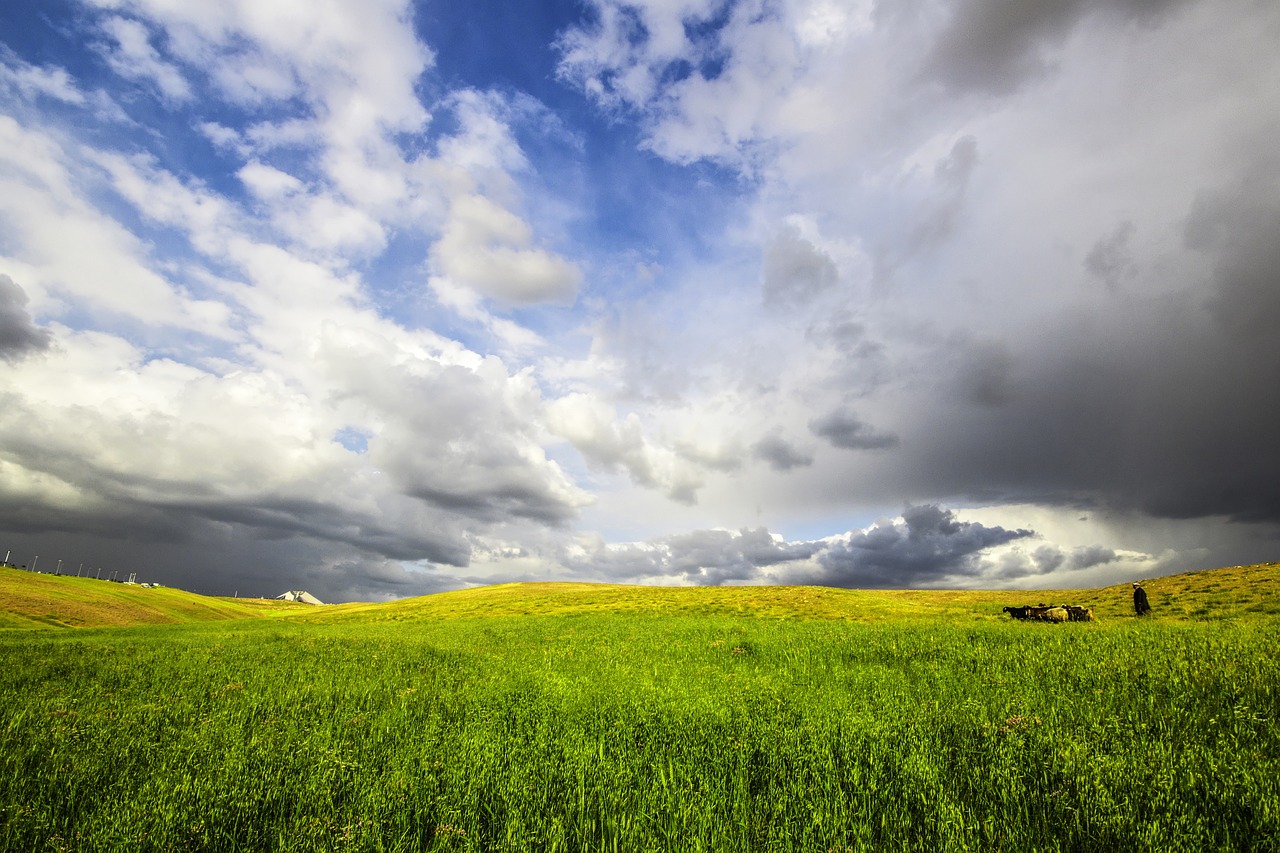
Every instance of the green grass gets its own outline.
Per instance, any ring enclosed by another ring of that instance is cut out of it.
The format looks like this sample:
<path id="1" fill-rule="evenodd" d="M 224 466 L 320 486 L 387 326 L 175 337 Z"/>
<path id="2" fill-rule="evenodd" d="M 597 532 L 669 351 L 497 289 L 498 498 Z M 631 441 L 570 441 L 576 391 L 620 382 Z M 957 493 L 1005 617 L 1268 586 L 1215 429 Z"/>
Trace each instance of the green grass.
<path id="1" fill-rule="evenodd" d="M 1280 850 L 1279 617 L 1255 610 L 1275 568 L 1253 567 L 1216 574 L 1221 590 L 1198 591 L 1203 575 L 1148 583 L 1159 618 L 1131 618 L 1124 587 L 1043 598 L 1115 606 L 1110 616 L 1089 624 L 1021 624 L 999 615 L 998 604 L 1039 600 L 1037 593 L 845 593 L 829 590 L 663 590 L 565 585 L 489 588 L 382 605 L 267 610 L 285 616 L 128 627 L 0 630 L 0 851 L 339 851 L 919 851 Z"/>
<path id="2" fill-rule="evenodd" d="M 924 620 L 888 625 L 685 616 L 616 615 L 469 619 L 414 624 L 331 625 L 255 622 L 16 636 L 0 641 L 3 754 L 0 758 L 0 845 L 6 850 L 926 850 L 1273 849 L 1280 834 L 1280 729 L 1277 725 L 1276 621 L 1264 619 L 1212 625 L 1141 622 L 1101 625 L 946 624 Z"/>
<path id="3" fill-rule="evenodd" d="M 93 627 L 193 622 L 270 616 L 323 622 L 369 623 L 528 615 L 562 616 L 612 613 L 679 615 L 720 615 L 772 619 L 820 619 L 874 623 L 905 618 L 937 618 L 986 621 L 1005 619 L 1000 610 L 1005 604 L 1068 603 L 1094 608 L 1098 619 L 1133 618 L 1129 583 L 1097 589 L 1025 591 L 997 590 L 846 590 L 818 587 L 707 587 L 677 588 L 574 583 L 523 583 L 496 585 L 381 603 L 354 603 L 318 608 L 289 602 L 202 596 L 171 588 L 147 589 L 95 580 L 41 575 L 0 567 L 0 628 Z M 1273 563 L 1193 572 L 1151 580 L 1145 584 L 1157 619 L 1227 620 L 1243 613 L 1280 614 L 1280 564 Z"/>
<path id="4" fill-rule="evenodd" d="M 93 627 L 150 624 L 165 624 L 246 618 L 268 615 L 279 615 L 309 609 L 307 605 L 271 600 L 212 597 L 199 595 L 174 588 L 149 588 L 88 578 L 34 573 L 0 566 L 0 629 L 43 627 Z"/>

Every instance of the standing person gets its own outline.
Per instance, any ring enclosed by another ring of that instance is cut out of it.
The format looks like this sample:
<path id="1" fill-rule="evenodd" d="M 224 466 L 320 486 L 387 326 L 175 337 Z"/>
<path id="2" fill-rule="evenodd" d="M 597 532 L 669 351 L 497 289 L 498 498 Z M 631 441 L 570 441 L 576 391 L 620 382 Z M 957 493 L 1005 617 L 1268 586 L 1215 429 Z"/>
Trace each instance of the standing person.
<path id="1" fill-rule="evenodd" d="M 1133 582 L 1133 598 L 1135 610 L 1138 616 L 1143 616 L 1150 613 L 1151 609 L 1146 592 L 1142 587 L 1139 582 Z"/>

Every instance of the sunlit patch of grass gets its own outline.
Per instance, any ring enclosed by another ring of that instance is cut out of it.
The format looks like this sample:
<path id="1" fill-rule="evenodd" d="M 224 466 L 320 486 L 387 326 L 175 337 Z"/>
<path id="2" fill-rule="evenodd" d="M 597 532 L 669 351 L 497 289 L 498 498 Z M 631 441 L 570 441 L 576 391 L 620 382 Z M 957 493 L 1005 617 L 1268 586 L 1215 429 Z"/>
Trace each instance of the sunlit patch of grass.
<path id="1" fill-rule="evenodd" d="M 315 607 L 227 599 L 22 573 L 0 574 L 0 603 L 26 625 L 102 624 L 106 620 L 180 620 L 169 624 L 0 633 L 0 850 L 596 850 L 1239 850 L 1242 840 L 1280 838 L 1280 682 L 1277 565 L 1271 564 L 1152 579 L 1146 585 L 1157 615 L 1133 618 L 1129 584 L 1078 591 L 853 591 L 798 587 L 680 589 L 573 584 L 508 584 L 385 604 Z M 1095 606 L 1097 624 L 1013 624 L 1000 607 L 1040 601 Z"/>
<path id="2" fill-rule="evenodd" d="M 1125 583 L 1099 589 L 1033 590 L 848 590 L 819 587 L 659 587 L 572 583 L 521 583 L 496 585 L 382 603 L 354 603 L 320 608 L 272 600 L 205 597 L 173 589 L 145 589 L 101 581 L 35 574 L 0 568 L 0 628 L 49 626 L 68 627 L 169 623 L 268 616 L 314 621 L 389 622 L 507 616 L 555 616 L 605 614 L 719 615 L 774 619 L 853 621 L 870 624 L 906 619 L 1000 620 L 1004 605 L 1047 603 L 1092 607 L 1098 620 L 1133 617 L 1131 587 Z M 1247 613 L 1270 613 L 1280 597 L 1280 564 L 1224 568 L 1153 579 L 1145 583 L 1157 619 L 1229 619 Z"/>
<path id="3" fill-rule="evenodd" d="M 296 611 L 308 606 L 284 602 L 202 596 L 178 589 L 162 587 L 149 588 L 94 579 L 34 573 L 10 568 L 0 568 L 0 628 L 40 625 L 56 627 L 92 627 L 234 619 Z"/>
<path id="4" fill-rule="evenodd" d="M 1280 665 L 1272 654 L 1280 623 L 1267 617 L 1211 623 L 1126 619 L 1089 626 L 1029 626 L 963 616 L 878 622 L 604 611 L 561 615 L 465 617 L 405 622 L 265 620 L 0 635 L 0 732 L 0 846 L 6 849 L 501 850 L 1096 850 L 1239 849 L 1238 839 L 1274 839 L 1280 829 L 1280 725 L 1275 718 Z"/>
<path id="5" fill-rule="evenodd" d="M 303 613 L 304 619 L 390 620 L 443 619 L 507 615 L 563 615 L 599 613 L 737 615 L 777 619 L 807 619 L 873 622 L 910 618 L 946 618 L 999 619 L 1003 605 L 1062 603 L 1094 608 L 1097 619 L 1133 617 L 1131 587 L 1128 583 L 1097 589 L 1023 590 L 847 590 L 817 587 L 704 587 L 682 588 L 566 583 L 524 583 L 489 586 L 380 604 L 350 605 L 343 610 Z M 1192 609 L 1207 608 L 1195 618 L 1228 618 L 1256 603 L 1280 600 L 1280 566 L 1274 563 L 1255 566 L 1226 568 L 1153 579 L 1144 583 L 1158 618 L 1190 618 Z M 1212 579 L 1212 590 L 1206 590 L 1207 580 Z"/>

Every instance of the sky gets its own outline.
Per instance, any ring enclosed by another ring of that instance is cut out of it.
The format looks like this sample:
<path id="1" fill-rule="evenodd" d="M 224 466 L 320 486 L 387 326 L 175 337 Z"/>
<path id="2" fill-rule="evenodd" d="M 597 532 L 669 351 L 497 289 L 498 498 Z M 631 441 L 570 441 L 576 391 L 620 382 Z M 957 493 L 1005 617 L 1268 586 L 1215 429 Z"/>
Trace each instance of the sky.
<path id="1" fill-rule="evenodd" d="M 0 4 L 0 545 L 15 565 L 156 582 L 209 594 L 267 596 L 304 588 L 325 601 L 384 600 L 514 580 L 648 584 L 816 584 L 856 588 L 1081 588 L 1277 558 L 1280 534 L 1280 8 L 1273 0 L 553 0 L 213 0 L 19 0 Z"/>

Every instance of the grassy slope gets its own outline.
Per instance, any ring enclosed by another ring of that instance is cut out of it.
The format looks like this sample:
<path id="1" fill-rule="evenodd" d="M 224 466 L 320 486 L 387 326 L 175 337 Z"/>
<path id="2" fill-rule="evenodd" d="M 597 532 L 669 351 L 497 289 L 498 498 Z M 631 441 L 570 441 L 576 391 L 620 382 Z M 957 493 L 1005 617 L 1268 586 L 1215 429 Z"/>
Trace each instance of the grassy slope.
<path id="1" fill-rule="evenodd" d="M 798 618 L 873 621 L 917 617 L 1003 619 L 1002 606 L 1040 603 L 1073 604 L 1094 608 L 1098 619 L 1122 618 L 1133 615 L 1130 583 L 1096 589 L 1027 591 L 1013 590 L 848 590 L 820 587 L 650 587 L 572 583 L 515 583 L 437 594 L 387 603 L 346 605 L 339 611 L 322 611 L 299 614 L 306 619 L 358 619 L 364 621 L 435 619 L 482 616 L 587 614 L 608 612 L 664 614 L 747 615 L 764 618 Z M 1154 579 L 1144 583 L 1157 617 L 1220 619 L 1252 613 L 1280 613 L 1280 562 L 1241 567 L 1219 568 Z"/>
<path id="2" fill-rule="evenodd" d="M 233 599 L 203 596 L 173 588 L 147 588 L 93 579 L 33 573 L 10 568 L 0 568 L 0 628 L 52 627 L 93 627 L 190 622 L 243 618 L 309 609 L 308 605 L 253 599 Z"/>
<path id="3" fill-rule="evenodd" d="M 765 618 L 837 619 L 873 622 L 885 619 L 948 617 L 953 618 L 1000 619 L 1003 605 L 1066 603 L 1093 607 L 1099 620 L 1132 616 L 1130 584 L 1083 590 L 1020 591 L 1016 590 L 845 590 L 821 587 L 652 587 L 571 583 L 513 583 L 438 594 L 386 603 L 337 605 L 320 608 L 286 602 L 208 597 L 169 588 L 147 589 L 95 580 L 35 574 L 0 568 L 0 628 L 48 626 L 77 627 L 169 623 L 282 615 L 310 620 L 353 620 L 372 622 L 536 614 L 555 615 L 605 613 L 743 615 Z M 1145 584 L 1157 618 L 1218 619 L 1257 613 L 1280 613 L 1280 563 L 1206 570 L 1154 579 Z"/>

